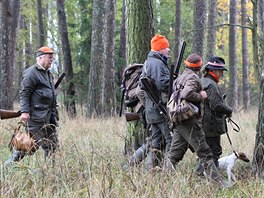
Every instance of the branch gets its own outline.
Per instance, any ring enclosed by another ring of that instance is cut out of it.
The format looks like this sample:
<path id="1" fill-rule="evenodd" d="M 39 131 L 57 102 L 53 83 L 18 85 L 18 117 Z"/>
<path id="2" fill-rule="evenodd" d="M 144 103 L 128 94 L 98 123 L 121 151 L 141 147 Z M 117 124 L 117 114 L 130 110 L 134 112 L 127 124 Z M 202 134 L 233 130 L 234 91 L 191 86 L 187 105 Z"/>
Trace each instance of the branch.
<path id="1" fill-rule="evenodd" d="M 187 32 L 181 36 L 184 37 L 186 35 L 191 33 L 191 32 L 203 30 L 205 29 L 218 27 L 225 26 L 234 26 L 238 27 L 245 28 L 252 30 L 253 28 L 250 26 L 245 26 L 238 24 L 234 24 L 224 23 L 226 24 L 222 24 L 211 26 L 210 26 L 203 28 L 198 29 L 194 29 L 188 32 Z"/>

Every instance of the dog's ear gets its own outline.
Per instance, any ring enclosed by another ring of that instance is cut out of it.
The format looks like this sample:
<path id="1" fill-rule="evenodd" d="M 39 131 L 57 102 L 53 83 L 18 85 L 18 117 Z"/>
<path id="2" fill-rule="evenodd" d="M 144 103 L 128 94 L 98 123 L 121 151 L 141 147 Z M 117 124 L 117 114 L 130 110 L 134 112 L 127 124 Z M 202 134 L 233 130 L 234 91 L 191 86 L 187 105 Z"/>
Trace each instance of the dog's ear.
<path id="1" fill-rule="evenodd" d="M 250 161 L 245 154 L 246 153 L 241 152 L 239 153 L 238 154 L 238 158 L 243 161 L 246 162 L 250 162 Z"/>

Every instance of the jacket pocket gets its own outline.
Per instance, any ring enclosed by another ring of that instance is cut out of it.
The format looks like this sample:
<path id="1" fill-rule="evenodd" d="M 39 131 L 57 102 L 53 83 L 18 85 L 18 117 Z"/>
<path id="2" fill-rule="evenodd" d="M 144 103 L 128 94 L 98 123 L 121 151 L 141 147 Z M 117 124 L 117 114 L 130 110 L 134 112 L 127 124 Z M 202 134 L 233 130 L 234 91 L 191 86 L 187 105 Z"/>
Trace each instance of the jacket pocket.
<path id="1" fill-rule="evenodd" d="M 50 107 L 49 109 L 48 105 L 34 105 L 34 107 L 32 111 L 31 110 L 31 114 L 30 116 L 33 121 L 40 122 L 47 122 L 45 121 L 49 120 L 50 114 Z"/>

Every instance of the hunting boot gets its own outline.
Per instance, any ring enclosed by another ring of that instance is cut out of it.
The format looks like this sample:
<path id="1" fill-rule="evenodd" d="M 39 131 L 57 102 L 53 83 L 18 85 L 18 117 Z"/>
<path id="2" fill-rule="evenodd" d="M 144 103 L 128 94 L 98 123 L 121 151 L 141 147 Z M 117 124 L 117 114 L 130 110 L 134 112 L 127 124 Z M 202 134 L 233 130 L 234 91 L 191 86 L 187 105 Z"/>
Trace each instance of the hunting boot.
<path id="1" fill-rule="evenodd" d="M 10 158 L 4 162 L 5 167 L 6 166 L 10 165 L 14 162 L 20 161 L 25 155 L 25 153 L 17 150 L 15 149 L 13 149 L 12 154 Z"/>

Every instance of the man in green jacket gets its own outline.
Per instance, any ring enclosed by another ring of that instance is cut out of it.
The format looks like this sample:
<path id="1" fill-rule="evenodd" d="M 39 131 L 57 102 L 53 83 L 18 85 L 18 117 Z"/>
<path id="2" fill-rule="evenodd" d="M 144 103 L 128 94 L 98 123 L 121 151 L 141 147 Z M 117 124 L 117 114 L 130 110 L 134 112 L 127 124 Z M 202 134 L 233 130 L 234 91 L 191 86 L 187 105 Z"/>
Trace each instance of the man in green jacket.
<path id="1" fill-rule="evenodd" d="M 21 84 L 21 88 L 19 93 L 20 99 L 21 121 L 25 123 L 26 129 L 30 134 L 35 141 L 35 146 L 30 152 L 31 154 L 35 152 L 41 146 L 45 152 L 45 157 L 49 156 L 54 154 L 58 146 L 58 141 L 56 129 L 58 125 L 58 115 L 56 107 L 56 93 L 53 78 L 49 70 L 53 61 L 53 57 L 54 51 L 50 48 L 45 46 L 40 48 L 37 52 L 36 57 L 37 63 L 33 65 L 24 71 L 23 78 Z M 6 165 L 12 163 L 12 162 L 21 160 L 27 153 L 13 149 L 12 157 L 5 162 Z"/>
<path id="2" fill-rule="evenodd" d="M 222 153 L 221 140 L 220 136 L 227 132 L 226 117 L 231 117 L 232 113 L 232 108 L 225 104 L 225 103 L 219 88 L 218 83 L 220 79 L 223 75 L 223 72 L 228 70 L 225 67 L 225 60 L 222 58 L 217 56 L 213 56 L 206 65 L 204 65 L 201 71 L 205 76 L 201 79 L 202 89 L 207 92 L 207 97 L 204 103 L 204 113 L 202 123 L 202 128 L 205 134 L 207 144 L 208 144 L 213 154 L 213 159 L 216 166 L 218 167 L 218 160 Z M 203 171 L 198 164 L 196 172 L 199 176 Z"/>

